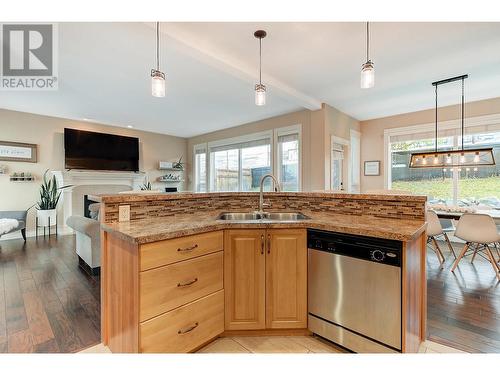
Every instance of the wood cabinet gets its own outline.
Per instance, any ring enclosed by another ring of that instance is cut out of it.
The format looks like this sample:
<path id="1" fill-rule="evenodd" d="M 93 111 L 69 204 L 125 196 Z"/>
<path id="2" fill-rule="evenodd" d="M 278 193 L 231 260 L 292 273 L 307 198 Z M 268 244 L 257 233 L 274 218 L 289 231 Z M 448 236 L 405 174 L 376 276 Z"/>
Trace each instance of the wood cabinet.
<path id="1" fill-rule="evenodd" d="M 266 277 L 266 328 L 307 328 L 307 237 L 306 230 L 286 229 L 267 230 Z"/>
<path id="2" fill-rule="evenodd" d="M 248 330 L 270 328 L 307 328 L 307 256 L 306 229 L 274 229 L 270 230 L 252 229 L 244 230 L 229 230 L 225 232 L 224 244 L 225 250 L 224 257 L 225 321 L 225 330 Z"/>
<path id="3" fill-rule="evenodd" d="M 139 279 L 140 305 L 140 321 L 143 321 L 217 291 L 223 289 L 223 251 L 210 254 L 175 263 L 146 271 L 140 273 Z"/>
<path id="4" fill-rule="evenodd" d="M 224 331 L 223 249 L 223 231 L 218 231 L 139 245 L 122 239 L 110 233 L 105 234 L 103 272 L 105 276 L 103 306 L 103 342 L 108 345 L 112 352 L 187 352 L 195 350 Z"/>
<path id="5" fill-rule="evenodd" d="M 189 352 L 217 336 L 224 330 L 224 292 L 221 290 L 149 320 L 140 324 L 140 352 L 145 353 L 184 353 Z"/>
<path id="6" fill-rule="evenodd" d="M 230 330 L 240 330 L 265 329 L 265 315 L 265 230 L 245 230 L 231 230 L 225 231 L 224 244 L 224 273 L 225 297 L 225 329 Z"/>

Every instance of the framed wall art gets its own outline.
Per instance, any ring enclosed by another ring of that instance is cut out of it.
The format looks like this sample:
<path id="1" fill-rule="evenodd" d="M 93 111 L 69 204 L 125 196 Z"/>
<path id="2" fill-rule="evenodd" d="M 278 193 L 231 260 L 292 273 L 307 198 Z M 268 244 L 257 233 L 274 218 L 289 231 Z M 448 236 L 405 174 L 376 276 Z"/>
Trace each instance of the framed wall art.
<path id="1" fill-rule="evenodd" d="M 37 144 L 22 143 L 16 142 L 0 141 L 0 161 L 11 161 L 26 162 L 37 163 Z"/>
<path id="2" fill-rule="evenodd" d="M 380 161 L 365 161 L 364 164 L 364 175 L 367 176 L 379 176 L 380 174 Z"/>

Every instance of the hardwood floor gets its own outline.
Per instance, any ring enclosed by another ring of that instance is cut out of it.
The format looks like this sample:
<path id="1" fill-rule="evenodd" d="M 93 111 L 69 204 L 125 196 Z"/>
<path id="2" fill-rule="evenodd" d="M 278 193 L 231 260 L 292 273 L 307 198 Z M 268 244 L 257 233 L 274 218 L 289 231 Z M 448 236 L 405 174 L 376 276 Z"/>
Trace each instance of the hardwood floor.
<path id="1" fill-rule="evenodd" d="M 74 236 L 68 235 L 43 239 L 28 238 L 26 244 L 21 240 L 0 241 L 0 353 L 31 352 L 47 353 L 76 352 L 100 342 L 100 296 L 99 277 L 90 277 L 78 267 L 78 260 L 74 250 Z"/>
<path id="2" fill-rule="evenodd" d="M 446 259 L 444 269 L 440 269 L 436 256 L 432 251 L 428 251 L 427 257 L 428 293 L 428 340 L 433 341 L 468 352 L 490 352 L 500 353 L 500 282 L 498 282 L 489 262 L 479 256 L 475 257 L 474 264 L 470 263 L 471 256 L 463 259 L 453 275 L 450 271 L 454 258 L 448 251 L 444 252 Z M 446 245 L 439 243 L 443 251 L 447 249 Z M 457 243 L 455 247 L 457 254 L 460 247 Z"/>
<path id="3" fill-rule="evenodd" d="M 74 251 L 74 235 L 35 240 L 30 237 L 25 245 L 21 240 L 0 241 L 0 352 L 75 352 L 100 343 L 100 301 L 99 278 L 86 275 L 78 266 L 77 257 Z M 468 258 L 461 262 L 454 276 L 450 271 L 452 260 L 448 252 L 444 270 L 440 268 L 434 253 L 429 251 L 427 264 L 428 284 L 428 339 L 467 352 L 500 352 L 500 285 L 487 261 L 477 256 L 473 266 Z"/>

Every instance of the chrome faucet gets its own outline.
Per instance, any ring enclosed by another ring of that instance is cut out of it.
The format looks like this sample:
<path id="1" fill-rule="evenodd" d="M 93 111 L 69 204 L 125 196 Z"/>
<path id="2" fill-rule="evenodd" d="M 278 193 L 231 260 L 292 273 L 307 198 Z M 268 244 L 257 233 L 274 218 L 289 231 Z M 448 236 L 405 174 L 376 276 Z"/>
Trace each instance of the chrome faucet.
<path id="1" fill-rule="evenodd" d="M 276 188 L 276 192 L 280 192 L 281 190 L 280 185 L 277 179 L 274 175 L 270 174 L 266 174 L 261 178 L 260 183 L 259 207 L 258 213 L 262 214 L 264 212 L 263 209 L 264 204 L 263 193 L 263 189 L 264 181 L 268 178 L 269 178 L 273 179 Z"/>

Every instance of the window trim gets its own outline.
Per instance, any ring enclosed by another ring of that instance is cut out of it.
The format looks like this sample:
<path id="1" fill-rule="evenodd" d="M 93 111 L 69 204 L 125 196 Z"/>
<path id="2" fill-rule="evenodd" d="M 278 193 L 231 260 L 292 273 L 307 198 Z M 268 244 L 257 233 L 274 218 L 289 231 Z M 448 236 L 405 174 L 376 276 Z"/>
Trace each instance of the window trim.
<path id="1" fill-rule="evenodd" d="M 197 150 L 205 150 L 205 171 L 206 169 L 205 180 L 206 192 L 208 192 L 209 188 L 208 184 L 210 171 L 209 172 L 209 167 L 208 144 L 206 143 L 201 143 L 193 146 L 193 152 L 192 156 L 193 160 L 193 175 L 194 189 L 192 189 L 196 192 L 201 192 L 197 190 L 198 183 L 197 176 L 196 160 Z"/>
<path id="2" fill-rule="evenodd" d="M 281 157 L 279 147 L 279 137 L 282 136 L 294 134 L 298 134 L 298 192 L 302 191 L 302 164 L 302 154 L 303 156 L 302 147 L 302 124 L 297 124 L 295 125 L 287 126 L 274 129 L 274 137 L 272 154 L 273 154 L 273 162 L 272 169 L 273 173 L 277 178 L 281 185 L 282 183 L 280 172 Z"/>
<path id="3" fill-rule="evenodd" d="M 210 152 L 210 148 L 222 146 L 228 146 L 234 144 L 259 140 L 269 138 L 272 145 L 273 135 L 272 129 L 268 131 L 264 131 L 245 135 L 229 138 L 226 138 L 213 141 L 207 143 L 207 148 L 208 146 L 207 152 Z"/>

